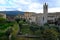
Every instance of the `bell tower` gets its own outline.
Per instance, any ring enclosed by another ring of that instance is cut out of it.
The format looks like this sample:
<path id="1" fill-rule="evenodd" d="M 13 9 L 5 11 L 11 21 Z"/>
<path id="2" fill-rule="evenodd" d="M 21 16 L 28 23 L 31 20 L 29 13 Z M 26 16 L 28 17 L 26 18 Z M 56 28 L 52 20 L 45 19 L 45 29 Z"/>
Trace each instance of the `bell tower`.
<path id="1" fill-rule="evenodd" d="M 45 2 L 44 4 L 43 7 L 43 24 L 47 23 L 47 19 L 48 11 L 48 6 Z"/>

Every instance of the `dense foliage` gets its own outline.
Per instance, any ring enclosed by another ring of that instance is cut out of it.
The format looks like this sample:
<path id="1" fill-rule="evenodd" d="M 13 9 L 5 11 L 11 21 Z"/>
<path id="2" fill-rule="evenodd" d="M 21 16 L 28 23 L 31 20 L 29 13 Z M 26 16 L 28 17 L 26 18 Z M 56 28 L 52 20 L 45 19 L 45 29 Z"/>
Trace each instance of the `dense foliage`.
<path id="1" fill-rule="evenodd" d="M 1 38 L 1 37 L 5 37 L 6 35 L 7 40 L 9 39 L 9 35 L 13 36 L 12 37 L 11 39 L 13 40 L 14 38 L 14 40 L 18 37 L 16 37 L 17 33 L 19 35 L 28 35 L 26 36 L 31 35 L 39 36 L 40 37 L 39 40 L 55 40 L 60 39 L 60 27 L 56 25 L 44 24 L 46 25 L 40 26 L 39 26 L 33 23 L 31 24 L 24 19 L 16 19 L 16 21 L 7 21 L 6 19 L 2 19 L 0 20 L 4 20 L 0 22 L 0 40 Z M 30 39 L 33 40 L 38 40 L 36 39 Z M 19 38 L 17 39 L 19 40 Z M 24 37 L 24 39 L 25 39 L 25 38 Z"/>

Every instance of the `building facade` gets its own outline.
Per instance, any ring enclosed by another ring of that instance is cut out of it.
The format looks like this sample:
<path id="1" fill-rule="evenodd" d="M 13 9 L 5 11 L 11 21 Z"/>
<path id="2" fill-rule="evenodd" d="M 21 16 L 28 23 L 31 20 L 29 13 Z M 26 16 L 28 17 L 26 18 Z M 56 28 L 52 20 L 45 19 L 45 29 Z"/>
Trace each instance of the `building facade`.
<path id="1" fill-rule="evenodd" d="M 2 12 L 0 12 L 0 18 L 2 18 L 6 19 L 6 14 Z"/>

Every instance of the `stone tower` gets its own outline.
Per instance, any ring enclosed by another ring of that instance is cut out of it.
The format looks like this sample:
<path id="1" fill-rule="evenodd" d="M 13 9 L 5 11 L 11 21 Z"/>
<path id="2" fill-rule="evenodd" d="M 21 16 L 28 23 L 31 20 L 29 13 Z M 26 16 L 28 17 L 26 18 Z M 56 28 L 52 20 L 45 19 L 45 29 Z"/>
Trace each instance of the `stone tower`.
<path id="1" fill-rule="evenodd" d="M 43 6 L 43 24 L 47 23 L 47 19 L 48 9 L 48 5 L 45 3 Z"/>

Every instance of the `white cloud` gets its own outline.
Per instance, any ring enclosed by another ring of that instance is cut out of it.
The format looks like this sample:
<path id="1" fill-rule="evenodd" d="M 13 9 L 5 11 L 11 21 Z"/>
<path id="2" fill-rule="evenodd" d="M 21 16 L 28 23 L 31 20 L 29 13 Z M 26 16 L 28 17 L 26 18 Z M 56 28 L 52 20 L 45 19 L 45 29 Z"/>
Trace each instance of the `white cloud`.
<path id="1" fill-rule="evenodd" d="M 60 12 L 60 7 L 56 7 L 54 8 L 48 8 L 48 12 Z"/>
<path id="2" fill-rule="evenodd" d="M 14 3 L 21 4 L 29 4 L 33 1 L 31 0 L 20 0 L 16 1 L 18 0 L 13 0 Z"/>
<path id="3" fill-rule="evenodd" d="M 7 6 L 9 7 L 5 6 L 0 6 L 0 11 L 11 11 L 16 10 L 18 9 L 11 6 Z"/>
<path id="4" fill-rule="evenodd" d="M 19 8 L 16 10 L 22 11 L 24 11 L 20 8 Z"/>
<path id="5" fill-rule="evenodd" d="M 32 2 L 31 0 L 27 2 L 28 1 L 23 0 L 19 2 L 22 2 L 20 3 L 26 5 L 27 7 L 27 10 L 23 10 L 25 11 L 33 12 L 40 13 L 38 12 L 43 13 L 43 4 L 35 2 Z M 59 7 L 54 7 L 52 8 L 48 8 L 48 12 L 60 12 L 60 9 L 59 11 L 60 7 L 58 8 Z M 18 10 L 22 10 L 21 8 L 19 9 L 18 7 Z M 57 2 L 56 1 L 56 3 L 57 3 Z M 29 5 L 27 5 L 27 4 L 28 4 Z M 48 4 L 48 6 L 49 6 L 49 5 Z M 24 7 L 23 6 L 23 8 L 24 8 Z"/>
<path id="6" fill-rule="evenodd" d="M 42 6 L 42 4 L 36 3 L 31 3 L 28 7 L 27 11 L 32 12 L 36 12 L 37 13 L 41 12 Z"/>
<path id="7" fill-rule="evenodd" d="M 26 11 L 39 13 L 39 12 L 43 13 L 43 4 L 36 2 L 31 1 L 33 0 L 9 0 L 8 3 L 8 4 L 12 6 L 0 6 L 0 10 L 13 10 L 14 9 L 15 10 Z M 60 10 L 60 7 L 50 7 L 52 8 L 48 8 L 48 12 L 60 12 L 59 8 Z M 53 6 L 56 5 L 56 6 L 60 6 L 60 0 L 53 0 L 54 3 L 55 2 L 57 4 L 54 4 L 50 2 L 49 3 L 49 4 L 53 4 Z M 0 4 L 6 4 L 7 2 L 7 0 L 0 0 Z M 48 4 L 48 6 L 49 6 L 49 5 Z M 52 1 L 52 0 L 51 0 L 51 1 Z"/>
<path id="8" fill-rule="evenodd" d="M 20 3 L 26 5 L 28 7 L 26 11 L 25 9 L 24 11 L 35 12 L 39 13 L 39 12 L 43 13 L 43 5 L 42 7 L 43 4 L 35 2 L 32 2 L 32 0 L 28 1 L 24 0 L 20 0 Z M 60 7 L 53 7 L 52 8 L 48 8 L 48 12 L 60 12 Z M 56 3 L 56 5 L 57 6 L 58 5 L 59 6 L 60 4 L 60 0 L 55 1 L 57 0 L 52 1 Z M 50 2 L 51 6 L 53 4 L 54 6 L 55 4 L 54 4 Z M 48 4 L 48 6 L 49 6 L 49 5 Z M 23 8 L 24 8 L 24 7 L 23 6 Z"/>
<path id="9" fill-rule="evenodd" d="M 2 11 L 6 10 L 5 7 L 0 7 L 0 11 Z"/>
<path id="10" fill-rule="evenodd" d="M 42 4 L 36 2 L 32 2 L 32 0 L 29 0 L 29 1 L 28 0 L 19 0 L 19 2 L 15 0 L 15 1 L 13 1 L 15 5 L 19 6 L 18 10 L 29 11 L 29 12 L 42 12 L 40 11 L 42 7 Z M 21 6 L 21 5 L 25 5 L 27 7 L 25 8 L 24 6 Z M 23 7 L 25 10 L 23 10 Z M 20 5 L 20 4 L 22 4 Z"/>
<path id="11" fill-rule="evenodd" d="M 31 10 L 38 9 L 42 8 L 42 4 L 36 3 L 32 3 L 27 7 Z"/>
<path id="12" fill-rule="evenodd" d="M 0 4 L 6 4 L 6 0 L 0 0 Z"/>

